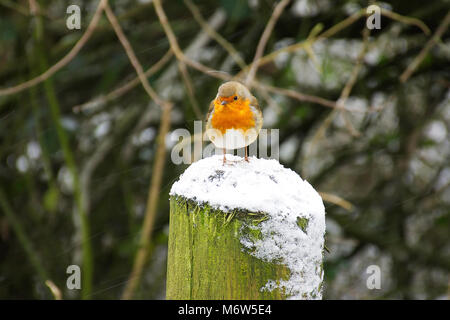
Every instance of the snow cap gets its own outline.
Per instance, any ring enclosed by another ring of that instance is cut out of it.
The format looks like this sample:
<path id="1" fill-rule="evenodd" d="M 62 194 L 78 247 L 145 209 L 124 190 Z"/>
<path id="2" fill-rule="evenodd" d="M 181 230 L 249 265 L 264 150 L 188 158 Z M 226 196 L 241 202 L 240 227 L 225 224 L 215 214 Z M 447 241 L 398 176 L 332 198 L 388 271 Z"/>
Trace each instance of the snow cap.
<path id="1" fill-rule="evenodd" d="M 289 280 L 271 280 L 260 290 L 271 290 L 278 288 L 285 290 L 291 299 L 321 299 L 320 289 L 323 278 L 322 261 L 325 227 L 325 210 L 321 197 L 307 181 L 302 179 L 296 172 L 284 167 L 276 160 L 250 157 L 248 162 L 237 156 L 227 155 L 227 163 L 223 166 L 221 154 L 194 162 L 171 187 L 170 195 L 183 197 L 199 203 L 206 203 L 212 207 L 227 212 L 237 209 L 266 213 L 269 218 L 256 226 L 261 230 L 262 239 L 253 241 L 243 237 L 239 241 L 255 257 L 268 261 L 280 261 L 290 269 L 291 273 Z"/>

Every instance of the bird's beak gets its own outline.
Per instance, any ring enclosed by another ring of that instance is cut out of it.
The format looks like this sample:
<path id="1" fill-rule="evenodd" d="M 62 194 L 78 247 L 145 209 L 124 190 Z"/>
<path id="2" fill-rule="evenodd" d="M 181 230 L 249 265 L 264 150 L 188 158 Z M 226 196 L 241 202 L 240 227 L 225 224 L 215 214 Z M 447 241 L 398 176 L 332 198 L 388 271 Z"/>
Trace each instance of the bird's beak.
<path id="1" fill-rule="evenodd" d="M 228 102 L 224 100 L 224 101 L 221 102 L 221 105 L 226 105 Z"/>

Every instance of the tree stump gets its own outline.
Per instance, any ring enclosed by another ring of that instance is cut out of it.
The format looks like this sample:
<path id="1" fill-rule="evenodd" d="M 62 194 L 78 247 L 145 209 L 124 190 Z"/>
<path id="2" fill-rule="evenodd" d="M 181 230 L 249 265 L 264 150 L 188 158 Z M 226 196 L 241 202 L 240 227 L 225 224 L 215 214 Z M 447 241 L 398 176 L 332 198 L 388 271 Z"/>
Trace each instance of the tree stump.
<path id="1" fill-rule="evenodd" d="M 251 158 L 249 163 L 238 157 L 227 155 L 227 164 L 223 165 L 221 156 L 215 156 L 194 162 L 171 188 L 166 299 L 320 299 L 323 276 L 322 260 L 324 244 L 325 212 L 322 200 L 316 191 L 294 171 L 285 168 L 275 160 Z"/>

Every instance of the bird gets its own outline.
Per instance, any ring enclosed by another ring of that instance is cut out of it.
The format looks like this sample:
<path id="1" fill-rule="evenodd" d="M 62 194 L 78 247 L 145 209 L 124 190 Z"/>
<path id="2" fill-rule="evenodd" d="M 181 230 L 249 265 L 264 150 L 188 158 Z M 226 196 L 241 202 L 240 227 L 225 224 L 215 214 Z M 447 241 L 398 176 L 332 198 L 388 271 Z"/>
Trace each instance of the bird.
<path id="1" fill-rule="evenodd" d="M 232 149 L 245 148 L 245 161 L 249 162 L 247 151 L 247 146 L 256 140 L 263 124 L 263 116 L 257 100 L 245 85 L 237 81 L 228 81 L 219 86 L 217 96 L 211 101 L 208 112 L 206 116 L 206 133 L 211 142 L 217 147 L 223 149 L 223 164 L 227 163 L 225 154 L 226 149 Z"/>

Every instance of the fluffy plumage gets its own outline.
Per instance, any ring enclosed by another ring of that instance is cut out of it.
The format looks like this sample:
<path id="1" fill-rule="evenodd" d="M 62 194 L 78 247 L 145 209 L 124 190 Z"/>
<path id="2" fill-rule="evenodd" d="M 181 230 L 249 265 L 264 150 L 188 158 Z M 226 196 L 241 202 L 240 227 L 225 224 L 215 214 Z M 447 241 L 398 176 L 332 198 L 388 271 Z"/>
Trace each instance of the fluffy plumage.
<path id="1" fill-rule="evenodd" d="M 206 126 L 207 134 L 211 141 L 219 148 L 234 149 L 245 147 L 255 141 L 262 126 L 263 120 L 262 113 L 259 107 L 257 100 L 243 84 L 235 81 L 230 81 L 223 84 L 219 87 L 217 95 L 215 99 L 211 101 L 208 113 L 206 117 Z"/>

